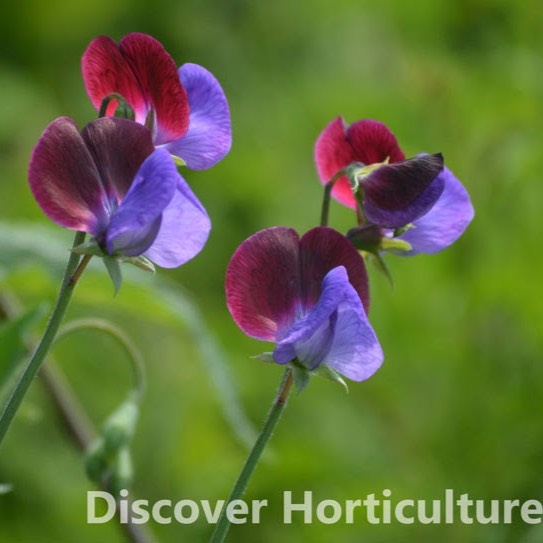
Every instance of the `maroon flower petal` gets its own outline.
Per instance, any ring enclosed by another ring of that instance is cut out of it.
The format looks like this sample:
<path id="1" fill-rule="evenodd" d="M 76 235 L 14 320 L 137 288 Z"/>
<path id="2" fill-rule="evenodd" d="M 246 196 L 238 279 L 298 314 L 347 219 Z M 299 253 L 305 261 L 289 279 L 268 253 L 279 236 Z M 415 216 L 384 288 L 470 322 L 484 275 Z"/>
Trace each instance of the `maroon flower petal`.
<path id="1" fill-rule="evenodd" d="M 308 232 L 301 238 L 300 247 L 302 298 L 303 303 L 306 310 L 314 306 L 319 300 L 322 290 L 322 283 L 327 273 L 338 266 L 344 266 L 347 271 L 349 281 L 358 293 L 367 312 L 369 308 L 369 293 L 367 273 L 362 257 L 351 243 L 342 235 L 329 227 L 316 227 Z"/>
<path id="2" fill-rule="evenodd" d="M 33 151 L 31 156 L 28 175 L 31 190 L 36 200 L 44 212 L 51 220 L 64 227 L 98 235 L 107 224 L 107 213 L 104 205 L 105 195 L 100 180 L 99 173 L 89 152 L 73 121 L 66 117 L 61 117 L 52 122 L 45 130 Z"/>
<path id="3" fill-rule="evenodd" d="M 160 145 L 179 138 L 186 133 L 189 123 L 189 108 L 187 94 L 180 81 L 175 62 L 160 43 L 149 35 L 138 33 L 131 33 L 124 37 L 119 44 L 120 51 L 130 65 L 140 84 L 144 94 L 151 102 L 156 115 L 156 125 L 155 144 Z"/>
<path id="4" fill-rule="evenodd" d="M 405 155 L 399 146 L 395 137 L 385 124 L 375 120 L 365 119 L 354 123 L 348 127 L 346 134 L 346 139 L 352 147 L 355 161 L 364 163 L 366 165 L 384 162 L 388 158 L 390 164 L 405 159 Z"/>
<path id="5" fill-rule="evenodd" d="M 249 336 L 266 341 L 276 341 L 283 331 L 291 325 L 301 304 L 300 291 L 299 236 L 293 229 L 284 227 L 273 227 L 256 233 L 243 242 L 235 252 L 228 266 L 226 274 L 226 291 L 227 305 L 236 324 Z"/>
<path id="6" fill-rule="evenodd" d="M 121 53 L 117 44 L 110 38 L 106 36 L 101 36 L 94 39 L 87 48 L 82 57 L 82 74 L 87 92 L 94 106 L 98 111 L 104 98 L 113 93 L 121 94 L 127 101 L 135 112 L 137 121 L 144 124 L 149 107 L 140 84 L 130 65 Z M 109 104 L 106 114 L 112 116 L 118 104 L 115 100 Z"/>
<path id="7" fill-rule="evenodd" d="M 423 215 L 433 206 L 443 191 L 444 183 L 439 175 L 443 168 L 443 158 L 441 154 L 421 156 L 393 164 L 382 166 L 375 170 L 362 180 L 364 191 L 364 208 L 368 219 L 376 224 L 392 228 L 406 225 Z"/>
<path id="8" fill-rule="evenodd" d="M 325 184 L 337 173 L 346 166 L 355 161 L 353 149 L 346 138 L 346 127 L 345 122 L 342 117 L 338 117 L 321 132 L 316 142 L 315 149 L 315 158 L 318 174 L 322 183 Z M 335 198 L 343 204 L 356 209 L 356 203 L 348 180 L 344 175 L 335 183 L 332 194 Z"/>
<path id="9" fill-rule="evenodd" d="M 135 176 L 143 162 L 154 150 L 150 131 L 142 125 L 126 119 L 114 118 L 100 118 L 88 124 L 82 131 L 81 135 L 89 150 L 98 169 L 105 191 L 109 198 L 115 198 L 118 204 L 128 191 Z"/>

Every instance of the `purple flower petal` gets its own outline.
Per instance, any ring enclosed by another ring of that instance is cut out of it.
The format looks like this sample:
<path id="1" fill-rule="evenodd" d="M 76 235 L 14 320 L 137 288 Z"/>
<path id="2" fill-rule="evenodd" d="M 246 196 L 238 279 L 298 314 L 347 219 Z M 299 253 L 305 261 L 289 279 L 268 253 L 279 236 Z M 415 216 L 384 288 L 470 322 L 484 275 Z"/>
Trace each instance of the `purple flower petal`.
<path id="1" fill-rule="evenodd" d="M 413 250 L 408 252 L 397 252 L 403 256 L 411 256 L 420 253 L 436 253 L 454 243 L 463 233 L 473 218 L 474 212 L 468 193 L 462 184 L 452 173 L 449 169 L 445 168 L 440 176 L 444 181 L 444 189 L 442 195 L 429 212 L 414 222 L 414 228 L 407 231 L 399 237 L 412 245 Z"/>
<path id="2" fill-rule="evenodd" d="M 45 130 L 32 153 L 28 175 L 31 190 L 36 200 L 46 215 L 52 220 L 63 227 L 95 234 L 100 233 L 107 223 L 107 211 L 104 205 L 106 198 L 100 179 L 99 173 L 87 148 L 73 121 L 66 117 L 61 117 L 52 122 Z"/>
<path id="3" fill-rule="evenodd" d="M 342 265 L 328 272 L 322 282 L 322 293 L 316 305 L 304 316 L 293 324 L 280 339 L 272 355 L 276 363 L 285 364 L 297 358 L 300 363 L 311 370 L 319 366 L 330 350 L 334 335 L 336 320 L 334 316 L 345 295 L 346 286 L 348 282 L 347 273 Z"/>
<path id="4" fill-rule="evenodd" d="M 179 70 L 179 77 L 187 92 L 190 110 L 189 128 L 184 136 L 165 145 L 169 151 L 183 160 L 190 169 L 200 170 L 211 167 L 223 158 L 229 151 L 231 147 L 231 124 L 229 108 L 225 95 L 219 83 L 211 73 L 199 65 L 186 63 Z"/>
<path id="5" fill-rule="evenodd" d="M 383 354 L 376 336 L 368 320 L 359 296 L 350 283 L 345 268 L 339 265 L 326 275 L 322 284 L 322 294 L 317 304 L 306 316 L 295 322 L 275 348 L 273 356 L 276 363 L 285 364 L 295 359 L 312 371 L 322 364 L 327 365 L 341 374 L 355 381 L 360 381 L 368 378 L 381 366 Z"/>
<path id="6" fill-rule="evenodd" d="M 346 268 L 350 280 L 367 310 L 369 309 L 369 292 L 367 274 L 363 259 L 351 242 L 338 232 L 328 227 L 317 227 L 306 233 L 302 238 L 300 244 L 300 253 L 302 276 L 302 298 L 304 310 L 309 309 L 318 302 L 322 291 L 322 284 L 325 276 L 332 269 L 340 265 Z"/>
<path id="7" fill-rule="evenodd" d="M 178 181 L 175 193 L 171 201 L 162 214 L 162 224 L 154 242 L 145 253 L 147 257 L 158 265 L 165 268 L 171 268 L 179 266 L 196 256 L 203 248 L 208 238 L 211 227 L 211 223 L 206 211 L 193 193 L 184 179 L 178 173 Z"/>
<path id="8" fill-rule="evenodd" d="M 300 263 L 299 259 L 300 245 L 299 237 L 293 229 L 284 227 L 275 227 L 258 232 L 243 242 L 235 252 L 228 266 L 226 274 L 226 293 L 227 305 L 236 324 L 249 336 L 266 341 L 275 341 L 280 334 L 292 324 L 297 312 L 301 312 L 300 289 Z"/>
<path id="9" fill-rule="evenodd" d="M 443 158 L 441 154 L 421 156 L 389 165 L 384 165 L 375 170 L 362 180 L 365 195 L 364 210 L 369 221 L 381 226 L 393 228 L 407 225 L 426 213 L 435 203 L 443 191 L 444 183 L 439 174 L 443 169 Z"/>
<path id="10" fill-rule="evenodd" d="M 344 301 L 338 306 L 334 338 L 331 346 L 323 362 L 342 375 L 354 381 L 361 381 L 367 379 L 377 371 L 383 362 L 384 355 L 376 335 L 369 322 L 357 292 L 347 283 Z"/>
<path id="11" fill-rule="evenodd" d="M 104 188 L 108 196 L 108 200 L 113 203 L 118 203 L 125 197 L 139 169 L 144 161 L 154 150 L 150 131 L 142 125 L 126 119 L 114 118 L 100 118 L 90 123 L 82 130 L 81 135 L 91 154 L 98 170 Z"/>
<path id="12" fill-rule="evenodd" d="M 177 185 L 179 175 L 175 165 L 168 152 L 158 148 L 144 161 L 119 208 L 112 214 L 106 236 L 106 248 L 109 254 L 121 254 L 127 256 L 136 256 L 142 254 L 150 247 L 156 236 L 160 225 L 161 215 L 173 198 Z"/>

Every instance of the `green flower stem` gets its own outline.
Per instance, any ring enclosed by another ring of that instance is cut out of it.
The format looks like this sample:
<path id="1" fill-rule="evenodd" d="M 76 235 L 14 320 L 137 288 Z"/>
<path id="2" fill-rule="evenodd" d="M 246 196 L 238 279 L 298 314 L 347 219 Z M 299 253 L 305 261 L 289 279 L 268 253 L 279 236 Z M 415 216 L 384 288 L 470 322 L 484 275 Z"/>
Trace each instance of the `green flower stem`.
<path id="1" fill-rule="evenodd" d="M 324 190 L 321 214 L 320 226 L 327 226 L 329 218 L 329 211 L 331 195 L 332 190 L 335 184 L 341 176 L 345 174 L 345 170 L 343 168 L 333 176 L 324 186 Z"/>
<path id="2" fill-rule="evenodd" d="M 292 368 L 287 368 L 285 372 L 275 400 L 264 424 L 263 428 L 252 449 L 235 484 L 227 503 L 224 506 L 219 520 L 211 538 L 210 543 L 223 543 L 227 535 L 230 526 L 230 522 L 226 515 L 226 507 L 228 503 L 241 498 L 245 491 L 260 458 L 286 405 L 289 394 L 293 384 Z"/>
<path id="3" fill-rule="evenodd" d="M 80 258 L 80 256 L 72 252 L 68 261 L 60 290 L 52 313 L 43 335 L 34 353 L 29 359 L 0 416 L 0 446 L 18 409 L 52 344 L 68 305 L 77 281 L 91 257 Z M 73 247 L 84 242 L 85 232 L 76 232 Z"/>
<path id="4" fill-rule="evenodd" d="M 107 334 L 117 341 L 124 351 L 130 363 L 134 379 L 134 385 L 130 394 L 139 403 L 144 394 L 146 386 L 146 381 L 144 364 L 142 356 L 140 352 L 134 345 L 129 337 L 118 327 L 106 320 L 97 318 L 84 318 L 69 322 L 58 331 L 55 339 L 55 343 L 61 339 L 74 332 L 81 330 L 96 330 Z"/>

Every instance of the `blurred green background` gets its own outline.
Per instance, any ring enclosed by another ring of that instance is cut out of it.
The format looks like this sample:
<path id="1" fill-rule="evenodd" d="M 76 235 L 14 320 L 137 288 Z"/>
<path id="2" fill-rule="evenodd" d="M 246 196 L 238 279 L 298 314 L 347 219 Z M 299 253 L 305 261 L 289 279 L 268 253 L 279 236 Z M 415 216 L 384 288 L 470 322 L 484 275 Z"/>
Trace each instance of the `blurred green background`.
<path id="1" fill-rule="evenodd" d="M 117 298 L 97 265 L 80 282 L 67 318 L 96 317 L 111 319 L 133 337 L 145 356 L 149 386 L 132 449 L 137 473 L 132 494 L 148 499 L 225 499 L 246 456 L 248 448 L 232 428 L 217 390 L 235 396 L 253 425 L 258 428 L 268 409 L 283 370 L 248 358 L 270 347 L 245 337 L 232 322 L 224 305 L 224 270 L 235 247 L 254 231 L 273 225 L 289 225 L 304 233 L 318 222 L 321 193 L 312 158 L 314 140 L 325 125 L 340 113 L 350 122 L 363 118 L 381 119 L 393 130 L 407 155 L 440 151 L 471 193 L 477 216 L 461 241 L 440 254 L 407 259 L 387 256 L 395 288 L 371 269 L 372 321 L 387 357 L 383 368 L 368 382 L 351 385 L 349 395 L 331 383 L 316 378 L 302 395 L 292 397 L 267 454 L 251 482 L 246 498 L 270 500 L 259 525 L 233 526 L 229 542 L 422 542 L 542 542 L 543 529 L 516 521 L 509 525 L 368 525 L 363 516 L 354 524 L 282 524 L 281 492 L 312 490 L 316 499 L 354 500 L 390 488 L 394 499 L 440 499 L 446 487 L 478 499 L 543 499 L 543 340 L 541 128 L 543 121 L 543 22 L 539 2 L 492 0 L 409 1 L 237 0 L 221 2 L 206 0 L 77 0 L 22 1 L 5 6 L 0 21 L 0 145 L 1 289 L 15 295 L 28 311 L 53 300 L 73 234 L 51 225 L 33 201 L 25 179 L 29 155 L 46 124 L 61 114 L 71 116 L 81 127 L 95 116 L 80 79 L 79 58 L 93 36 L 106 34 L 117 40 L 130 31 L 148 32 L 160 40 L 177 61 L 202 63 L 220 79 L 231 106 L 234 142 L 230 155 L 212 170 L 185 174 L 212 217 L 214 228 L 204 252 L 179 270 L 159 271 L 155 279 L 132 273 Z M 86 491 L 95 487 L 85 479 L 80 455 L 61 426 L 42 384 L 36 381 L 0 452 L 0 483 L 9 483 L 14 490 L 0 497 L 0 543 L 115 543 L 124 539 L 116 524 L 86 525 Z M 121 351 L 109 338 L 89 330 L 64 339 L 53 352 L 96 424 L 100 424 L 123 398 L 131 378 Z M 190 525 L 150 525 L 159 542 L 208 541 L 212 528 L 203 521 Z M 330 224 L 342 231 L 353 225 L 350 211 L 333 203 Z M 162 301 L 148 289 L 166 279 L 181 286 L 178 299 L 166 293 Z"/>

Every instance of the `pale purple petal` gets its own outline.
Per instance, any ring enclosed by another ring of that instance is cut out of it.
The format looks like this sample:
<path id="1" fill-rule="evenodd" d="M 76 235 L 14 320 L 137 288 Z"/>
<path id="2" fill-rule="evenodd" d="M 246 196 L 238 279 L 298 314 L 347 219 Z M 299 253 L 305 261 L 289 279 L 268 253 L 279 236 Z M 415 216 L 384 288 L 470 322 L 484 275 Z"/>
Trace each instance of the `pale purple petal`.
<path id="1" fill-rule="evenodd" d="M 311 371 L 321 365 L 326 365 L 352 380 L 361 381 L 370 377 L 381 366 L 383 359 L 383 353 L 374 331 L 370 325 L 358 294 L 349 281 L 346 269 L 341 265 L 327 273 L 322 286 L 322 295 L 317 305 L 305 316 L 294 324 L 277 345 L 273 353 L 275 362 L 285 364 L 295 359 Z"/>
<path id="2" fill-rule="evenodd" d="M 171 157 L 165 150 L 157 149 L 142 164 L 126 196 L 117 210 L 112 214 L 106 235 L 106 247 L 109 254 L 121 254 L 127 256 L 137 256 L 145 252 L 153 242 L 160 225 L 161 215 L 174 196 L 179 174 Z"/>
<path id="3" fill-rule="evenodd" d="M 397 254 L 404 256 L 411 256 L 420 253 L 436 253 L 454 243 L 463 233 L 473 218 L 474 210 L 468 193 L 462 184 L 446 167 L 440 175 L 444 181 L 444 190 L 440 198 L 427 214 L 414 222 L 414 227 L 398 237 L 412 244 L 413 250 L 408 252 L 398 252 Z"/>
<path id="4" fill-rule="evenodd" d="M 383 362 L 384 355 L 376 335 L 368 320 L 357 293 L 351 285 L 347 283 L 344 300 L 338 307 L 334 338 L 331 346 L 323 362 L 340 374 L 354 381 L 361 381 L 367 379 L 377 371 Z"/>
<path id="5" fill-rule="evenodd" d="M 170 152 L 183 160 L 190 169 L 200 170 L 208 168 L 219 162 L 229 151 L 231 146 L 231 124 L 229 108 L 225 95 L 219 83 L 211 73 L 199 65 L 188 63 L 181 66 L 178 72 L 181 81 L 187 92 L 190 110 L 189 125 L 187 133 L 180 138 L 165 145 Z"/>
<path id="6" fill-rule="evenodd" d="M 145 254 L 151 260 L 161 267 L 170 268 L 180 266 L 198 254 L 204 246 L 208 238 L 211 227 L 211 223 L 207 212 L 193 193 L 184 179 L 179 175 L 176 191 L 171 201 L 162 214 L 162 223 L 156 238 Z"/>
<path id="7" fill-rule="evenodd" d="M 342 266 L 338 266 L 327 273 L 322 283 L 322 293 L 318 302 L 306 315 L 292 325 L 280 339 L 273 353 L 274 361 L 281 364 L 287 363 L 296 358 L 303 365 L 312 370 L 319 366 L 328 353 L 334 337 L 335 320 L 333 316 L 344 299 L 346 288 L 349 283 L 346 269 Z M 360 307 L 363 307 L 359 298 L 358 298 Z"/>

